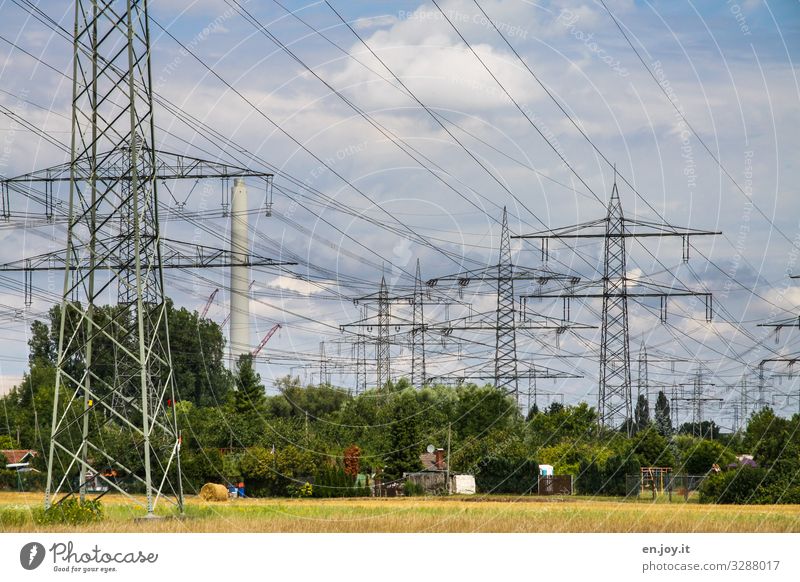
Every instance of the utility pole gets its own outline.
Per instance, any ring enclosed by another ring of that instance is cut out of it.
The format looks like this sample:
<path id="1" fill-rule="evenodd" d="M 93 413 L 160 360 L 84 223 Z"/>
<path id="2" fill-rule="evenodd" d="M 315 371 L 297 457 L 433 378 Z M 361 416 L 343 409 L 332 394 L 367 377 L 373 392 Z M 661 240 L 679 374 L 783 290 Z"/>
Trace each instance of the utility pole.
<path id="1" fill-rule="evenodd" d="M 767 401 L 766 394 L 767 388 L 764 368 L 767 363 L 782 363 L 792 367 L 800 358 L 800 357 L 779 357 L 763 359 L 759 364 L 758 369 L 758 397 L 756 406 L 759 411 L 767 406 Z M 776 321 L 768 321 L 759 325 L 759 327 L 769 327 L 774 328 L 776 343 L 779 339 L 780 331 L 785 328 L 796 328 L 800 329 L 800 314 L 793 317 Z M 800 279 L 800 275 L 789 275 L 790 280 Z M 798 409 L 800 412 L 800 387 L 797 397 L 798 397 Z"/>
<path id="2" fill-rule="evenodd" d="M 42 185 L 48 219 L 67 222 L 66 249 L 1 265 L 0 270 L 25 272 L 26 298 L 32 295 L 32 272 L 61 269 L 64 276 L 58 323 L 58 349 L 45 498 L 46 509 L 77 493 L 82 501 L 90 495 L 88 483 L 96 478 L 141 505 L 146 517 L 154 518 L 157 501 L 164 500 L 181 512 L 184 504 L 180 465 L 180 434 L 177 424 L 163 269 L 216 267 L 233 264 L 231 252 L 166 240 L 160 231 L 158 182 L 173 179 L 196 179 L 251 176 L 271 181 L 271 175 L 155 150 L 149 20 L 147 3 L 140 0 L 114 0 L 104 3 L 76 0 L 72 60 L 71 150 L 69 162 L 2 181 L 2 190 L 30 191 Z M 104 442 L 102 428 L 108 423 L 118 425 L 128 451 L 139 457 L 133 466 L 125 465 Z M 53 203 L 53 188 L 58 182 L 69 185 L 68 211 Z M 101 370 L 96 357 L 98 349 L 107 350 L 114 360 L 113 378 Z M 96 306 L 116 289 L 118 304 L 101 318 Z M 129 494 L 126 481 L 144 491 L 144 501 Z"/>
<path id="3" fill-rule="evenodd" d="M 371 339 L 375 343 L 376 365 L 376 377 L 379 391 L 391 378 L 391 345 L 398 343 L 397 337 L 393 337 L 392 328 L 398 335 L 402 334 L 405 345 L 410 337 L 412 351 L 412 381 L 416 387 L 422 387 L 428 380 L 426 369 L 425 336 L 430 327 L 424 318 L 424 304 L 449 306 L 454 300 L 443 296 L 424 293 L 420 276 L 420 267 L 418 261 L 414 287 L 398 294 L 390 294 L 384 276 L 381 280 L 378 292 L 355 298 L 354 304 L 362 307 L 361 318 L 354 322 L 340 325 L 340 332 L 355 330 L 354 342 L 356 346 L 357 356 L 356 377 L 357 389 L 366 389 L 366 377 L 362 378 L 359 370 L 365 369 L 365 358 L 360 358 L 361 351 L 366 352 L 366 343 Z M 411 319 L 400 317 L 393 313 L 392 306 L 397 304 L 410 306 L 412 310 Z M 367 307 L 371 304 L 377 304 L 377 317 L 370 316 Z"/>
<path id="4" fill-rule="evenodd" d="M 692 410 L 692 432 L 693 436 L 703 437 L 702 431 L 703 413 L 703 405 L 707 402 L 722 402 L 723 398 L 703 396 L 704 388 L 716 386 L 714 383 L 705 381 L 703 369 L 701 365 L 697 370 L 694 378 L 692 382 L 681 384 L 681 386 L 687 386 L 691 388 L 691 394 L 688 396 L 683 396 L 678 399 L 690 403 Z M 711 431 L 713 439 L 713 426 Z"/>
<path id="5" fill-rule="evenodd" d="M 518 401 L 517 355 L 515 304 L 513 272 L 507 212 L 505 206 L 503 211 L 499 261 L 497 269 L 497 320 L 495 348 L 495 384 L 497 388 L 514 394 Z"/>
<path id="6" fill-rule="evenodd" d="M 377 389 L 382 390 L 391 379 L 390 346 L 390 341 L 389 337 L 390 329 L 390 304 L 388 298 L 388 292 L 384 276 L 382 276 L 378 293 L 378 340 L 376 346 Z"/>
<path id="7" fill-rule="evenodd" d="M 475 378 L 493 379 L 496 386 L 515 398 L 519 404 L 519 379 L 526 377 L 554 377 L 538 375 L 543 369 L 520 372 L 517 362 L 517 336 L 520 331 L 554 329 L 558 335 L 569 328 L 592 327 L 566 323 L 534 314 L 539 322 L 529 321 L 527 306 L 523 305 L 517 310 L 514 285 L 517 281 L 541 286 L 553 283 L 572 286 L 581 280 L 577 276 L 561 274 L 542 268 L 519 267 L 513 264 L 510 243 L 511 238 L 506 207 L 504 208 L 501 226 L 499 263 L 487 267 L 429 279 L 426 284 L 431 288 L 446 284 L 457 286 L 459 297 L 463 296 L 463 290 L 474 282 L 487 282 L 496 285 L 496 309 L 492 312 L 472 314 L 468 317 L 456 318 L 445 322 L 427 325 L 430 331 L 441 331 L 448 336 L 455 331 L 493 331 L 495 335 L 494 355 L 491 375 L 487 375 L 485 370 L 481 369 L 468 375 Z M 558 377 L 577 377 L 558 373 Z"/>
<path id="8" fill-rule="evenodd" d="M 167 410 L 167 400 L 175 401 L 162 269 L 155 169 L 152 92 L 150 84 L 149 20 L 145 1 L 111 2 L 107 4 L 76 0 L 73 70 L 72 135 L 69 214 L 58 353 L 45 505 L 48 509 L 65 481 L 73 479 L 77 467 L 80 497 L 85 500 L 89 478 L 101 474 L 111 459 L 103 458 L 102 442 L 90 430 L 94 408 L 111 399 L 115 390 L 128 399 L 129 409 L 123 418 L 136 438 L 136 450 L 142 456 L 143 476 L 127 470 L 144 486 L 146 517 L 154 517 L 156 498 L 168 495 L 183 512 L 183 494 L 180 470 L 180 442 L 174 406 Z M 96 265 L 115 255 L 126 268 L 110 273 L 120 287 L 120 314 L 108 325 L 94 320 L 94 307 L 105 284 L 95 285 Z M 109 340 L 118 349 L 119 365 L 127 371 L 121 386 L 109 386 L 94 374 L 93 347 L 95 337 Z M 85 160 L 91 170 L 101 165 L 109 150 L 121 152 L 121 176 L 111 180 L 100 178 L 93 171 L 84 178 L 75 169 Z M 116 237 L 96 221 L 101 207 L 121 226 Z M 78 423 L 82 426 L 80 443 L 75 449 L 70 429 Z M 128 115 L 120 115 L 111 108 L 121 102 L 127 105 Z M 63 390 L 71 400 L 62 413 L 59 400 Z M 78 372 L 71 363 L 76 359 L 84 361 L 86 371 Z M 80 335 L 67 328 L 68 321 L 86 330 Z M 71 300 L 74 290 L 85 295 L 83 304 Z M 69 414 L 73 401 L 80 401 L 80 412 Z M 88 252 L 88 264 L 78 254 L 79 248 Z M 64 475 L 58 482 L 56 471 Z"/>
<path id="9" fill-rule="evenodd" d="M 451 439 L 451 423 L 448 423 L 447 444 L 446 479 L 446 483 L 448 495 L 452 493 L 450 481 L 450 461 Z"/>
<path id="10" fill-rule="evenodd" d="M 367 377 L 366 354 L 366 346 L 367 342 L 365 336 L 358 336 L 353 344 L 355 352 L 356 366 L 356 394 L 362 393 L 367 390 Z M 366 305 L 362 309 L 362 319 L 366 319 Z"/>
<path id="11" fill-rule="evenodd" d="M 424 292 L 419 259 L 417 259 L 413 300 L 413 311 L 412 320 L 413 326 L 410 333 L 412 346 L 412 383 L 414 387 L 421 388 L 427 383 L 425 351 L 425 337 L 426 329 L 424 315 Z"/>
<path id="12" fill-rule="evenodd" d="M 646 345 L 642 342 L 638 357 L 638 372 L 637 393 L 637 397 L 644 393 L 646 397 L 649 397 L 649 388 L 648 365 Z"/>
<path id="13" fill-rule="evenodd" d="M 688 261 L 691 236 L 721 234 L 717 232 L 675 227 L 671 225 L 625 218 L 615 179 L 605 218 L 576 225 L 514 237 L 541 240 L 543 258 L 548 259 L 550 239 L 567 240 L 589 238 L 604 239 L 603 275 L 599 281 L 589 281 L 560 292 L 540 292 L 523 295 L 532 298 L 561 298 L 564 303 L 565 320 L 569 318 L 569 301 L 573 298 L 591 299 L 597 298 L 602 300 L 600 367 L 598 395 L 598 421 L 600 428 L 626 428 L 631 433 L 632 423 L 630 338 L 628 318 L 628 299 L 633 298 L 661 298 L 661 322 L 666 321 L 668 298 L 687 296 L 704 298 L 706 303 L 706 319 L 710 321 L 712 314 L 711 294 L 663 285 L 642 279 L 630 280 L 627 275 L 626 241 L 630 238 L 651 237 L 681 237 L 683 241 L 683 260 Z"/>
<path id="14" fill-rule="evenodd" d="M 328 370 L 328 362 L 327 357 L 325 351 L 325 342 L 321 341 L 319 345 L 319 349 L 320 353 L 319 358 L 320 358 L 319 377 L 319 385 L 330 385 L 330 378 Z"/>

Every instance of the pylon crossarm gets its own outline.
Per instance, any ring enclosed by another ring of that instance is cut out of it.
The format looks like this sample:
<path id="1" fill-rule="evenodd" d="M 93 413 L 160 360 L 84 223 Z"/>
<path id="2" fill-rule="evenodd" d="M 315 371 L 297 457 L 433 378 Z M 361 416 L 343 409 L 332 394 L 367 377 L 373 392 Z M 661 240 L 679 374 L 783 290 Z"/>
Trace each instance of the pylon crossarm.
<path id="1" fill-rule="evenodd" d="M 613 218 L 625 230 L 614 234 L 614 236 L 626 238 L 655 237 L 675 236 L 682 237 L 720 235 L 722 231 L 712 231 L 682 227 L 677 227 L 669 224 L 652 222 L 617 216 Z M 556 229 L 552 229 L 514 236 L 510 238 L 521 239 L 557 239 L 590 238 L 605 238 L 606 234 L 605 229 L 609 221 L 608 217 Z M 637 226 L 643 228 L 638 232 L 629 228 Z"/>

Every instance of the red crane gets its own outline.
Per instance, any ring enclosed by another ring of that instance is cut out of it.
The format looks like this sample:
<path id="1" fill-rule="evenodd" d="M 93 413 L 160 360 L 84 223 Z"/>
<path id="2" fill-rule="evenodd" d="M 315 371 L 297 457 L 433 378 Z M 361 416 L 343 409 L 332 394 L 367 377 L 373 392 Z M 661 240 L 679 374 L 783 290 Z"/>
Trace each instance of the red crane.
<path id="1" fill-rule="evenodd" d="M 262 340 L 258 346 L 253 350 L 252 355 L 254 357 L 256 357 L 271 338 L 275 333 L 276 331 L 282 327 L 281 324 L 275 324 L 267 333 Z"/>
<path id="2" fill-rule="evenodd" d="M 200 319 L 205 319 L 210 307 L 219 291 L 219 288 L 216 288 L 209 297 L 201 313 Z"/>

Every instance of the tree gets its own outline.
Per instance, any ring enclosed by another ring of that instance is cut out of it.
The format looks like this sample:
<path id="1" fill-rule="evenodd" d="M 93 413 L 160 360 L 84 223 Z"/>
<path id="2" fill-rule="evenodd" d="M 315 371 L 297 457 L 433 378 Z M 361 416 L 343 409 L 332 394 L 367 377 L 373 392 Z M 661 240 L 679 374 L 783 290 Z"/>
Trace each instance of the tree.
<path id="1" fill-rule="evenodd" d="M 687 437 L 678 437 L 677 441 L 680 451 L 682 468 L 679 472 L 691 475 L 704 475 L 712 469 L 712 465 L 716 464 L 723 468 L 735 460 L 734 454 L 719 442 L 705 439 L 698 439 Z"/>
<path id="2" fill-rule="evenodd" d="M 596 410 L 584 402 L 574 406 L 551 405 L 546 413 L 541 413 L 532 417 L 527 424 L 532 449 L 542 446 L 550 446 L 567 439 L 581 440 L 590 438 L 596 429 L 597 415 Z"/>
<path id="3" fill-rule="evenodd" d="M 167 305 L 172 365 L 178 400 L 187 399 L 199 406 L 212 406 L 226 403 L 233 382 L 231 375 L 225 367 L 225 341 L 220 325 L 208 319 L 201 319 L 197 311 L 190 311 L 185 308 L 176 309 L 170 299 Z"/>
<path id="4" fill-rule="evenodd" d="M 35 320 L 31 325 L 31 335 L 28 341 L 29 351 L 29 365 L 44 364 L 55 365 L 57 348 L 56 343 L 52 340 L 48 326 L 41 321 Z"/>
<path id="5" fill-rule="evenodd" d="M 663 391 L 659 391 L 655 406 L 655 425 L 657 430 L 662 436 L 667 437 L 672 434 L 672 423 L 671 419 L 670 406 L 667 398 Z"/>
<path id="6" fill-rule="evenodd" d="M 344 450 L 344 473 L 349 476 L 354 478 L 360 473 L 360 464 L 361 450 L 357 445 L 353 444 L 348 447 Z"/>
<path id="7" fill-rule="evenodd" d="M 313 419 L 325 417 L 341 409 L 345 402 L 352 398 L 346 392 L 328 385 L 309 386 L 305 387 L 301 386 L 299 379 L 288 376 L 277 380 L 277 386 L 282 394 L 268 399 L 268 407 L 272 417 L 303 417 L 307 415 Z"/>
<path id="8" fill-rule="evenodd" d="M 236 387 L 236 391 L 234 401 L 234 406 L 237 413 L 242 414 L 250 412 L 255 412 L 262 413 L 263 411 L 266 399 L 265 394 L 265 389 L 261 381 L 261 377 L 255 370 L 253 364 L 253 358 L 251 354 L 241 354 L 237 363 L 237 369 L 235 381 Z"/>
<path id="9" fill-rule="evenodd" d="M 421 446 L 420 437 L 420 423 L 415 394 L 412 389 L 408 389 L 395 395 L 389 422 L 388 437 L 388 451 L 384 456 L 384 473 L 387 478 L 393 480 L 401 478 L 404 472 L 412 472 L 420 470 L 422 466 L 419 456 Z"/>
<path id="10" fill-rule="evenodd" d="M 789 420 L 776 416 L 771 407 L 765 407 L 752 415 L 748 422 L 743 443 L 747 450 L 754 455 L 754 459 L 762 466 L 770 467 L 782 458 L 793 452 L 790 447 L 787 451 L 787 445 L 791 436 L 790 429 L 791 424 Z"/>
<path id="11" fill-rule="evenodd" d="M 692 422 L 687 422 L 682 424 L 679 430 L 679 434 L 697 436 L 701 438 L 708 438 L 712 440 L 717 440 L 720 435 L 720 427 L 713 421 L 704 420 L 704 421 L 698 423 Z"/>
<path id="12" fill-rule="evenodd" d="M 519 419 L 519 412 L 514 400 L 503 391 L 491 386 L 479 387 L 475 385 L 464 385 L 456 390 L 458 399 L 454 412 L 453 431 L 461 438 L 484 434 L 488 427 L 495 429 L 507 427 Z"/>
<path id="13" fill-rule="evenodd" d="M 225 340 L 219 325 L 212 321 L 201 319 L 196 311 L 190 311 L 184 308 L 176 309 L 172 301 L 167 298 L 167 308 L 173 376 L 178 400 L 187 399 L 198 405 L 205 406 L 225 403 L 233 380 L 224 365 Z M 61 320 L 61 305 L 54 305 L 49 312 L 50 326 L 38 321 L 32 322 L 29 358 L 32 367 L 35 363 L 55 365 Z M 95 334 L 93 341 L 93 368 L 99 382 L 93 382 L 93 389 L 101 396 L 105 390 L 104 385 L 112 386 L 116 382 L 119 371 L 116 358 L 120 348 L 104 334 Z M 134 352 L 138 349 L 132 336 L 124 334 L 120 327 L 111 323 L 125 312 L 117 306 L 94 306 L 93 319 L 113 336 L 116 342 Z M 65 338 L 75 334 L 78 339 L 76 344 L 85 342 L 86 333 L 85 324 L 80 324 L 75 310 L 69 310 L 70 316 L 65 323 Z M 82 376 L 85 356 L 82 352 L 72 352 L 65 360 L 66 371 L 74 378 Z M 160 334 L 167 333 L 162 325 Z M 159 340 L 164 342 L 166 338 L 162 335 Z"/>
<path id="14" fill-rule="evenodd" d="M 644 430 L 649 426 L 650 422 L 649 402 L 645 394 L 640 394 L 638 397 L 635 410 L 635 424 L 634 428 L 637 433 Z"/>
<path id="15" fill-rule="evenodd" d="M 648 427 L 636 434 L 633 438 L 631 452 L 636 455 L 642 466 L 657 467 L 665 467 L 674 465 L 674 457 L 670 449 L 667 439 L 658 433 L 654 427 Z"/>

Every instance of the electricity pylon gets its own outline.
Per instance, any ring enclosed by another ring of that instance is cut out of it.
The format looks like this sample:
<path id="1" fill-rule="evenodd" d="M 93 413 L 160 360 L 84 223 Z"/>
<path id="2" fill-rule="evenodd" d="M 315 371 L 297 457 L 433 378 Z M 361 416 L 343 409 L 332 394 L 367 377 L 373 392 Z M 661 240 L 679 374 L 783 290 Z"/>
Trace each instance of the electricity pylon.
<path id="1" fill-rule="evenodd" d="M 510 243 L 511 238 L 506 209 L 504 207 L 501 227 L 499 263 L 482 268 L 434 278 L 427 281 L 429 288 L 445 284 L 458 285 L 459 295 L 463 297 L 463 289 L 475 281 L 494 283 L 496 292 L 496 309 L 487 313 L 472 313 L 467 317 L 457 318 L 441 323 L 428 325 L 429 331 L 442 330 L 448 335 L 457 330 L 468 331 L 495 331 L 495 345 L 492 374 L 488 375 L 482 368 L 461 376 L 492 379 L 496 386 L 519 401 L 519 378 L 560 378 L 577 376 L 534 366 L 521 372 L 517 363 L 517 332 L 550 329 L 555 329 L 558 334 L 569 328 L 586 327 L 557 321 L 533 313 L 539 321 L 529 321 L 529 313 L 526 307 L 517 311 L 513 282 L 518 281 L 543 285 L 553 282 L 565 286 L 577 284 L 581 279 L 572 275 L 561 274 L 542 268 L 521 267 L 513 264 Z"/>
<path id="2" fill-rule="evenodd" d="M 503 211 L 500 250 L 500 257 L 497 274 L 497 318 L 494 383 L 498 389 L 505 390 L 513 394 L 518 398 L 517 356 L 515 304 L 513 270 L 507 212 L 505 207 Z"/>
<path id="3" fill-rule="evenodd" d="M 693 236 L 721 234 L 717 232 L 675 227 L 671 225 L 626 218 L 623 213 L 616 182 L 614 183 L 605 218 L 572 226 L 514 237 L 529 239 L 542 239 L 542 256 L 547 259 L 550 239 L 562 240 L 586 238 L 602 238 L 604 242 L 603 276 L 599 281 L 588 281 L 558 292 L 541 292 L 524 295 L 533 298 L 562 298 L 564 302 L 564 318 L 569 319 L 569 302 L 571 298 L 602 299 L 600 366 L 598 398 L 598 422 L 601 427 L 617 428 L 626 426 L 630 435 L 632 425 L 630 334 L 628 322 L 628 298 L 661 298 L 661 321 L 666 321 L 668 298 L 679 296 L 704 297 L 706 302 L 706 319 L 710 320 L 712 311 L 711 294 L 660 284 L 642 279 L 630 280 L 627 274 L 626 242 L 628 238 L 647 237 L 681 237 L 683 241 L 683 260 L 689 259 L 689 239 Z M 597 292 L 591 287 L 600 287 Z"/>
<path id="4" fill-rule="evenodd" d="M 412 385 L 419 388 L 423 387 L 427 382 L 425 347 L 425 337 L 426 329 L 424 315 L 424 292 L 419 259 L 417 259 L 415 278 L 414 294 L 412 304 L 413 308 L 411 336 L 412 364 Z"/>
<path id="5" fill-rule="evenodd" d="M 424 320 L 424 305 L 448 305 L 454 301 L 447 297 L 436 295 L 423 291 L 418 260 L 413 290 L 397 293 L 390 293 L 384 277 L 382 278 L 377 292 L 353 299 L 354 304 L 362 306 L 361 319 L 354 322 L 340 325 L 340 331 L 355 330 L 353 340 L 357 347 L 356 361 L 361 362 L 361 354 L 366 351 L 366 342 L 371 340 L 375 344 L 377 388 L 382 389 L 391 378 L 391 346 L 400 342 L 396 334 L 401 333 L 403 338 L 409 338 L 411 345 L 412 367 L 411 372 L 412 382 L 415 387 L 422 387 L 427 381 L 425 366 L 426 361 L 424 336 L 431 326 Z M 409 305 L 412 309 L 411 320 L 393 314 L 392 305 Z M 356 367 L 356 380 L 357 390 L 366 390 L 366 374 L 359 371 L 365 368 Z M 377 316 L 370 316 L 366 307 L 377 303 Z M 392 334 L 392 327 L 396 333 Z"/>
<path id="6" fill-rule="evenodd" d="M 269 174 L 155 150 L 149 28 L 147 2 L 139 0 L 114 0 L 104 3 L 76 0 L 73 47 L 73 78 L 70 162 L 2 182 L 4 191 L 43 184 L 46 213 L 67 222 L 66 249 L 2 266 L 2 270 L 26 272 L 26 296 L 31 292 L 31 271 L 61 269 L 64 275 L 58 324 L 58 349 L 45 499 L 46 509 L 77 493 L 82 501 L 114 489 L 142 505 L 148 517 L 154 517 L 158 500 L 167 500 L 183 511 L 183 491 L 180 472 L 180 435 L 177 424 L 163 269 L 218 267 L 232 262 L 227 251 L 173 241 L 165 246 L 159 227 L 158 181 L 163 179 L 256 176 L 272 182 Z M 58 182 L 69 183 L 69 205 L 66 211 L 53 203 L 53 185 Z M 113 293 L 118 304 L 101 312 L 95 308 Z M 145 501 L 132 495 L 134 489 L 144 493 Z"/>

